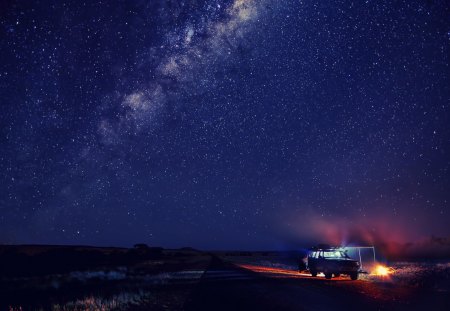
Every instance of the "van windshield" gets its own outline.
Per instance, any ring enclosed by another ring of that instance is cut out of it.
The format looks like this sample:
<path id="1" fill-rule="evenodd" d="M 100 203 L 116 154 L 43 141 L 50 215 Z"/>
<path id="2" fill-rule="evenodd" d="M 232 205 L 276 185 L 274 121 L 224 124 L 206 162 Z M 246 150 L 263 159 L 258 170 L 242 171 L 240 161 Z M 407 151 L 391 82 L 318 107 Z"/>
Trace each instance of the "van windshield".
<path id="1" fill-rule="evenodd" d="M 324 251 L 323 254 L 324 258 L 349 258 L 347 254 L 345 252 L 341 251 Z"/>

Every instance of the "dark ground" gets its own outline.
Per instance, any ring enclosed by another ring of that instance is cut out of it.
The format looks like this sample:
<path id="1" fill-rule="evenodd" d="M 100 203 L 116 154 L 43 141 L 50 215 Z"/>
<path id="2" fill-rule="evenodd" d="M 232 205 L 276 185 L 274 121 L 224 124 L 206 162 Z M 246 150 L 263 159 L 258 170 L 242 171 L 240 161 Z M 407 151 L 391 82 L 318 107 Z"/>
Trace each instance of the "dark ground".
<path id="1" fill-rule="evenodd" d="M 275 267 L 265 266 L 257 262 L 267 262 L 271 254 L 261 253 L 206 253 L 190 249 L 166 250 L 145 247 L 129 249 L 70 247 L 28 247 L 0 248 L 0 260 L 2 264 L 0 279 L 0 310 L 45 310 L 162 310 L 351 310 L 450 310 L 450 298 L 448 287 L 433 287 L 429 280 L 415 276 L 417 286 L 391 281 L 374 281 L 369 278 L 353 281 L 344 276 L 327 280 L 322 277 L 313 277 L 285 267 L 276 267 L 280 262 L 295 261 L 295 254 L 283 255 L 272 253 Z M 432 277 L 448 283 L 449 275 L 427 274 Z M 253 260 L 252 264 L 244 263 Z"/>
<path id="2" fill-rule="evenodd" d="M 223 261 L 218 258 L 213 258 L 209 270 L 226 270 L 249 274 L 249 279 L 224 282 L 218 282 L 213 285 L 207 279 L 201 280 L 196 289 L 185 303 L 186 310 L 331 310 L 427 310 L 450 310 L 450 298 L 446 293 L 422 292 L 407 293 L 397 288 L 390 288 L 382 289 L 390 292 L 386 297 L 380 299 L 377 295 L 372 296 L 371 291 L 375 293 L 381 289 L 374 288 L 365 281 L 351 281 L 345 280 L 335 281 L 313 278 L 274 278 L 245 270 L 234 265 Z"/>

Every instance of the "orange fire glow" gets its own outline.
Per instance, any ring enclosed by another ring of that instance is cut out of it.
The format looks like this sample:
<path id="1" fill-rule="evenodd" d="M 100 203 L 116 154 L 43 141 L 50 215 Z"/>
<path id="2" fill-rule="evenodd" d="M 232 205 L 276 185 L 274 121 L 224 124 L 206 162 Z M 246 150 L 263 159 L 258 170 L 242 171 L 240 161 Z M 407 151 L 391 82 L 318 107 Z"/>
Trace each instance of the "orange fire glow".
<path id="1" fill-rule="evenodd" d="M 373 272 L 372 271 L 372 275 L 381 276 L 382 276 L 384 277 L 389 275 L 395 272 L 394 271 L 392 268 L 381 265 L 377 265 Z"/>

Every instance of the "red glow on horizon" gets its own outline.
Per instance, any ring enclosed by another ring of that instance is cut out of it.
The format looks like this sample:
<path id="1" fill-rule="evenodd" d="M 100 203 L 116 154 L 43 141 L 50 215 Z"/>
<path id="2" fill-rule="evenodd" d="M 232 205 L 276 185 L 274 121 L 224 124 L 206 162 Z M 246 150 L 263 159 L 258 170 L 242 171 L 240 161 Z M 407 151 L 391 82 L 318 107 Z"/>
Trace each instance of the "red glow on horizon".
<path id="1" fill-rule="evenodd" d="M 432 236 L 424 236 L 418 228 L 419 224 L 415 227 L 410 225 L 407 219 L 401 218 L 394 218 L 386 214 L 368 215 L 364 217 L 358 217 L 324 216 L 311 210 L 300 215 L 285 215 L 290 219 L 289 224 L 292 224 L 292 218 L 296 225 L 283 226 L 284 230 L 288 230 L 288 235 L 292 238 L 311 243 L 324 243 L 332 245 L 347 246 L 355 245 L 368 246 L 376 246 L 377 254 L 390 259 L 401 258 L 407 258 L 417 256 L 421 254 L 440 254 L 444 252 L 438 242 L 434 241 Z"/>

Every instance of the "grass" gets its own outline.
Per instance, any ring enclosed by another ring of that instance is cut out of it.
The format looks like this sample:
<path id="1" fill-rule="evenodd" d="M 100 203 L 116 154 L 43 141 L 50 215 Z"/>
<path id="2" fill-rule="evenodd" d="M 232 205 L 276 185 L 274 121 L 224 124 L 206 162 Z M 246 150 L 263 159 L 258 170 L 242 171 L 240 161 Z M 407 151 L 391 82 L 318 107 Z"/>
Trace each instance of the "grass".
<path id="1" fill-rule="evenodd" d="M 103 311 L 122 310 L 126 310 L 131 307 L 144 306 L 152 299 L 151 293 L 143 290 L 136 292 L 123 292 L 110 297 L 92 296 L 87 296 L 81 299 L 78 299 L 61 304 L 53 304 L 50 308 L 51 311 Z M 20 306 L 10 306 L 8 311 L 23 311 L 24 309 Z M 43 308 L 38 308 L 34 311 L 43 311 Z"/>

